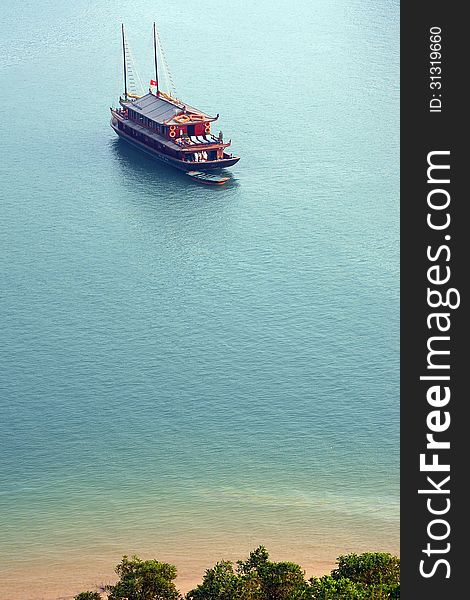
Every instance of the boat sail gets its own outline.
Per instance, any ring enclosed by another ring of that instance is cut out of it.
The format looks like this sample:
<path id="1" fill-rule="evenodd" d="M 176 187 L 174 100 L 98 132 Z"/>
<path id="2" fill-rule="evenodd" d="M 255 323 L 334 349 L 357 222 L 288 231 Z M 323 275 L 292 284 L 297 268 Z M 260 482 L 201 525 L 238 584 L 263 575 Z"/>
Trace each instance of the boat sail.
<path id="1" fill-rule="evenodd" d="M 121 26 L 123 55 L 124 93 L 119 100 L 120 108 L 111 108 L 111 126 L 120 138 L 165 163 L 186 172 L 201 172 L 233 166 L 239 161 L 239 157 L 227 152 L 232 140 L 224 141 L 221 131 L 218 136 L 212 135 L 211 126 L 220 116 L 213 116 L 193 107 L 171 95 L 160 90 L 157 46 L 162 48 L 154 22 L 153 29 L 154 63 L 155 68 L 154 79 L 150 80 L 148 93 L 141 95 L 135 92 L 135 82 L 129 74 L 128 67 L 130 52 L 126 39 L 124 25 Z M 170 75 L 173 91 L 174 85 Z"/>

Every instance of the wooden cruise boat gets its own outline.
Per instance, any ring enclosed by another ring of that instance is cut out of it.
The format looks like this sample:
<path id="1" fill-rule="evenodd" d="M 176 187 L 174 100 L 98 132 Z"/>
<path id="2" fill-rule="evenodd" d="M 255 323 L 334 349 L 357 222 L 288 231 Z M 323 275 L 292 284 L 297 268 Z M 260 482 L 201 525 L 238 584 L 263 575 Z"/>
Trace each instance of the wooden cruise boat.
<path id="1" fill-rule="evenodd" d="M 111 108 L 111 126 L 121 139 L 146 152 L 158 160 L 184 171 L 205 171 L 233 166 L 240 158 L 226 151 L 232 141 L 225 142 L 221 132 L 216 136 L 211 133 L 211 124 L 217 120 L 219 115 L 211 116 L 187 104 L 160 90 L 158 81 L 157 34 L 154 22 L 153 31 L 155 70 L 155 80 L 151 80 L 148 94 L 141 96 L 128 91 L 128 66 L 126 62 L 126 43 L 124 26 L 122 26 L 123 59 L 124 75 L 124 93 L 119 99 L 120 108 Z"/>

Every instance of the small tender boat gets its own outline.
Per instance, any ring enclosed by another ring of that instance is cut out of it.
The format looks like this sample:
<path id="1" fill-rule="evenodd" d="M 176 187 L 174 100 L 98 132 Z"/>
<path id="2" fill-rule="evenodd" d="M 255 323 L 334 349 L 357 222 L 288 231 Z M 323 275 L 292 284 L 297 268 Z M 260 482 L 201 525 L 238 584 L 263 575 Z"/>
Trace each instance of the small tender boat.
<path id="1" fill-rule="evenodd" d="M 187 171 L 186 174 L 194 179 L 206 184 L 218 185 L 222 185 L 228 181 L 230 177 L 218 175 L 217 174 L 199 171 Z"/>

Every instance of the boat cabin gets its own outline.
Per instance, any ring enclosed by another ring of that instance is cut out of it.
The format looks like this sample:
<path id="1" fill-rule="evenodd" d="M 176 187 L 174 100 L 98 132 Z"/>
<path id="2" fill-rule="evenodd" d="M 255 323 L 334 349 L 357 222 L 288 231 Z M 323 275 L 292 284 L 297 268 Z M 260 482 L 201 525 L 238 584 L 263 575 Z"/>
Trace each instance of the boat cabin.
<path id="1" fill-rule="evenodd" d="M 127 109 L 128 118 L 132 121 L 154 130 L 161 135 L 173 141 L 179 138 L 209 135 L 211 131 L 211 123 L 219 117 L 212 117 L 198 110 L 183 104 L 176 104 L 174 100 L 166 97 L 160 92 L 158 96 L 151 93 L 132 101 L 121 102 L 122 107 Z"/>

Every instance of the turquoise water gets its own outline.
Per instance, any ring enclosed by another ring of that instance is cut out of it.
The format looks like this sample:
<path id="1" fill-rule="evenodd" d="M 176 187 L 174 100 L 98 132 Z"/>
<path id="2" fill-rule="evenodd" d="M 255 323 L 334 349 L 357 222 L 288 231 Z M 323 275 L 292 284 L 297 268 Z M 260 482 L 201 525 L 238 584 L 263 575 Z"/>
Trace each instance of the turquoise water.
<path id="1" fill-rule="evenodd" d="M 329 571 L 339 553 L 379 549 L 398 552 L 398 342 L 398 2 L 348 1 L 286 2 L 187 3 L 47 0 L 6 4 L 0 26 L 1 130 L 1 311 L 2 315 L 0 440 L 2 445 L 0 508 L 2 598 L 57 598 L 112 578 L 112 568 L 124 553 L 136 552 L 178 564 L 181 588 L 186 589 L 218 558 L 238 558 L 263 542 L 276 558 L 297 559 L 309 573 Z M 203 186 L 126 146 L 109 128 L 109 108 L 120 94 L 120 22 L 126 22 L 129 41 L 144 81 L 152 77 L 151 24 L 156 19 L 180 97 L 208 112 L 221 114 L 221 128 L 242 160 L 232 169 L 233 181 L 222 189 Z"/>

